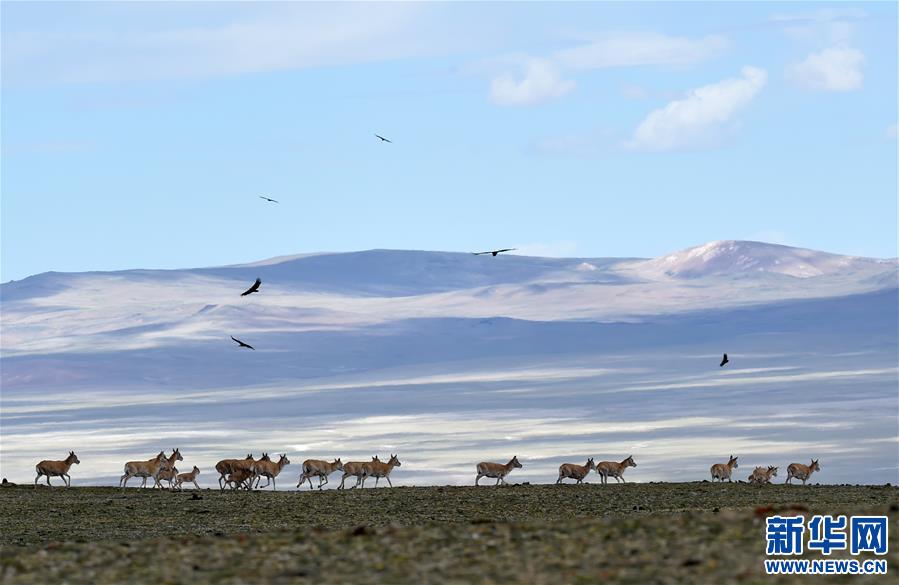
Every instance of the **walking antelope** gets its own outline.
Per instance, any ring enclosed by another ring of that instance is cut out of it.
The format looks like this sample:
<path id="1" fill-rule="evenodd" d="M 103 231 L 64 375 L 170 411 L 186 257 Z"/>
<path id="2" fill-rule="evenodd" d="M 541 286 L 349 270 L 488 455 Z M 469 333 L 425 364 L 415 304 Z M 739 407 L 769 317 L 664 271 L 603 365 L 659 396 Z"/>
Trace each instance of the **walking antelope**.
<path id="1" fill-rule="evenodd" d="M 200 488 L 195 478 L 201 473 L 198 467 L 194 466 L 191 472 L 185 473 L 179 473 L 176 477 L 175 481 L 174 488 L 180 490 L 182 483 L 188 482 L 192 482 L 198 490 Z"/>
<path id="2" fill-rule="evenodd" d="M 515 455 L 506 465 L 488 462 L 482 462 L 476 465 L 477 470 L 476 485 L 479 485 L 480 477 L 497 478 L 496 486 L 501 483 L 506 484 L 504 477 L 510 473 L 515 468 L 522 468 L 522 466 Z"/>
<path id="3" fill-rule="evenodd" d="M 163 490 L 161 482 L 168 481 L 169 485 L 169 489 L 172 489 L 175 480 L 179 472 L 176 467 L 171 467 L 163 466 L 159 471 L 155 477 L 157 482 L 154 486 L 154 488 L 158 487 Z"/>
<path id="4" fill-rule="evenodd" d="M 601 462 L 596 465 L 596 471 L 601 477 L 601 484 L 607 484 L 607 480 L 610 476 L 615 478 L 617 483 L 621 482 L 626 483 L 623 477 L 624 471 L 629 467 L 636 467 L 637 465 L 632 458 L 632 456 L 628 456 L 626 459 L 620 462 L 606 461 Z"/>
<path id="5" fill-rule="evenodd" d="M 820 467 L 817 460 L 812 459 L 809 466 L 798 463 L 792 463 L 787 467 L 788 475 L 785 483 L 791 483 L 791 479 L 795 477 L 796 478 L 802 480 L 803 486 L 814 471 L 820 471 Z"/>
<path id="6" fill-rule="evenodd" d="M 776 477 L 778 468 L 775 466 L 768 466 L 767 469 L 763 467 L 756 467 L 748 478 L 748 483 L 756 483 L 763 484 L 770 483 L 772 477 Z"/>
<path id="7" fill-rule="evenodd" d="M 732 470 L 738 467 L 737 461 L 737 457 L 731 455 L 728 462 L 725 464 L 718 463 L 711 466 L 710 470 L 713 482 L 716 479 L 723 482 L 726 478 L 727 482 L 732 482 L 731 478 Z"/>
<path id="8" fill-rule="evenodd" d="M 178 448 L 175 448 L 170 456 L 166 457 L 161 466 L 154 476 L 154 488 L 157 487 L 162 488 L 161 480 L 168 480 L 171 488 L 172 481 L 177 474 L 177 470 L 174 466 L 176 461 L 183 461 L 183 458 Z"/>
<path id="9" fill-rule="evenodd" d="M 140 487 L 144 488 L 148 477 L 155 477 L 167 460 L 164 451 L 161 451 L 156 457 L 147 461 L 137 461 L 127 462 L 124 467 L 124 473 L 120 480 L 120 487 L 124 489 L 127 485 L 127 481 L 132 477 L 142 477 L 143 481 Z"/>
<path id="10" fill-rule="evenodd" d="M 365 471 L 364 466 L 370 462 L 347 462 L 343 464 L 343 474 L 340 486 L 336 489 L 344 489 L 344 483 L 347 477 L 352 476 L 356 476 L 356 484 L 351 489 L 353 489 L 360 484 Z M 379 462 L 378 456 L 373 456 L 371 462 Z"/>
<path id="11" fill-rule="evenodd" d="M 593 458 L 589 458 L 584 466 L 569 463 L 563 464 L 559 467 L 559 476 L 556 483 L 560 484 L 564 478 L 568 478 L 575 479 L 577 484 L 582 483 L 583 479 L 588 475 L 589 471 L 596 468 Z"/>
<path id="12" fill-rule="evenodd" d="M 220 473 L 219 483 L 220 488 L 224 489 L 224 484 L 226 481 L 226 477 L 238 468 L 244 466 L 251 466 L 255 464 L 255 461 L 252 454 L 248 454 L 246 458 L 242 460 L 238 459 L 225 459 L 218 462 L 215 466 L 216 471 Z"/>
<path id="13" fill-rule="evenodd" d="M 326 461 L 320 460 L 309 459 L 303 462 L 302 466 L 303 472 L 296 487 L 298 488 L 308 480 L 310 485 L 310 489 L 314 489 L 311 478 L 316 475 L 319 479 L 318 489 L 322 489 L 323 485 L 328 484 L 328 475 L 337 470 L 343 471 L 344 465 L 339 458 L 330 463 Z"/>
<path id="14" fill-rule="evenodd" d="M 363 465 L 362 488 L 367 477 L 375 477 L 375 487 L 377 487 L 378 480 L 383 476 L 387 481 L 391 488 L 393 484 L 390 482 L 389 475 L 393 468 L 402 466 L 397 456 L 393 454 L 387 463 L 383 463 L 378 460 L 374 460 Z"/>
<path id="15" fill-rule="evenodd" d="M 268 454 L 264 454 L 261 460 L 257 462 L 255 467 L 256 477 L 256 488 L 264 475 L 267 479 L 266 485 L 261 487 L 266 487 L 271 483 L 274 491 L 276 489 L 275 484 L 275 479 L 280 473 L 285 465 L 289 465 L 290 461 L 285 454 L 281 454 L 278 462 L 272 462 Z"/>
<path id="16" fill-rule="evenodd" d="M 35 467 L 37 474 L 34 484 L 36 488 L 40 476 L 46 476 L 47 485 L 50 486 L 50 476 L 57 476 L 62 478 L 66 487 L 70 487 L 70 477 L 68 472 L 72 464 L 80 464 L 80 461 L 72 450 L 64 460 L 44 460 L 38 463 Z"/>

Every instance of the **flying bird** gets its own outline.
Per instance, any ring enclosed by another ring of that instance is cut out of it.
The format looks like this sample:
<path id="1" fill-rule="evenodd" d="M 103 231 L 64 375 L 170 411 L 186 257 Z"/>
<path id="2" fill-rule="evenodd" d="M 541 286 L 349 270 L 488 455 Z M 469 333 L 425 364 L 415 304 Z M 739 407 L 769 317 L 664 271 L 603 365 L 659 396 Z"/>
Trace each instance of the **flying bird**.
<path id="1" fill-rule="evenodd" d="M 383 142 L 392 143 L 392 141 L 384 137 L 377 134 L 373 134 Z"/>
<path id="2" fill-rule="evenodd" d="M 252 286 L 239 296 L 246 296 L 250 294 L 258 292 L 262 281 L 260 278 L 257 278 Z"/>
<path id="3" fill-rule="evenodd" d="M 723 356 L 722 360 L 719 366 L 719 367 L 723 367 L 725 364 L 729 363 L 728 357 L 726 353 L 724 353 Z"/>
<path id="4" fill-rule="evenodd" d="M 480 252 L 471 254 L 476 255 L 490 254 L 494 257 L 495 257 L 500 253 L 506 252 L 509 251 L 516 250 L 516 248 L 509 248 L 505 249 L 501 249 L 489 251 Z"/>
<path id="5" fill-rule="evenodd" d="M 279 201 L 263 196 L 258 196 L 268 202 L 280 203 L 279 202 Z"/>
<path id="6" fill-rule="evenodd" d="M 231 336 L 231 339 L 237 343 L 238 343 L 240 347 L 244 347 L 248 348 L 252 350 L 256 350 L 255 349 L 254 347 Z"/>

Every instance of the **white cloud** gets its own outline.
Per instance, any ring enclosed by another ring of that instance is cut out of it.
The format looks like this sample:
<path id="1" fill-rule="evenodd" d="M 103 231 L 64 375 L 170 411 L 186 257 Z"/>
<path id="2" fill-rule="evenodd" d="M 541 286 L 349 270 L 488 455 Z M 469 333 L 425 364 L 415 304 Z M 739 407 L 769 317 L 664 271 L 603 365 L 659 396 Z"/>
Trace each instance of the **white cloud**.
<path id="1" fill-rule="evenodd" d="M 85 83 L 227 76 L 260 72 L 362 63 L 407 57 L 440 54 L 462 44 L 425 9 L 415 4 L 282 4 L 267 4 L 257 10 L 245 11 L 236 6 L 197 7 L 188 9 L 172 4 L 153 9 L 151 19 L 143 12 L 124 9 L 116 15 L 115 26 L 91 29 L 81 22 L 70 31 L 59 32 L 48 28 L 4 30 L 3 53 L 4 84 Z M 187 24 L 198 14 L 206 19 L 199 24 Z"/>
<path id="2" fill-rule="evenodd" d="M 722 54 L 729 44 L 724 37 L 713 35 L 695 39 L 683 37 L 674 37 L 656 33 L 630 33 L 608 35 L 588 44 L 557 52 L 554 58 L 563 66 L 573 69 L 594 69 L 651 65 L 683 66 L 707 60 Z"/>
<path id="3" fill-rule="evenodd" d="M 842 45 L 828 48 L 810 55 L 803 61 L 789 65 L 785 72 L 786 78 L 800 87 L 815 91 L 849 91 L 862 88 L 863 76 L 862 68 L 865 62 L 865 57 L 862 51 L 846 45 Z"/>
<path id="4" fill-rule="evenodd" d="M 496 104 L 506 106 L 523 106 L 539 104 L 565 95 L 574 89 L 575 81 L 563 80 L 557 68 L 552 62 L 546 59 L 528 58 L 523 63 L 524 74 L 520 79 L 509 73 L 502 74 L 491 81 L 490 98 Z"/>
<path id="5" fill-rule="evenodd" d="M 781 26 L 783 31 L 787 36 L 796 41 L 825 45 L 830 45 L 849 42 L 856 30 L 856 23 L 869 17 L 865 11 L 857 8 L 847 9 L 823 9 L 812 13 L 790 14 L 775 14 L 770 17 L 770 21 Z"/>
<path id="6" fill-rule="evenodd" d="M 517 76 L 507 71 L 493 77 L 490 89 L 490 98 L 496 105 L 519 106 L 540 104 L 570 93 L 575 87 L 575 81 L 563 79 L 563 72 L 569 71 L 642 66 L 686 66 L 710 59 L 723 53 L 728 46 L 728 41 L 722 36 L 712 35 L 699 38 L 675 37 L 657 33 L 643 32 L 607 34 L 571 48 L 557 51 L 545 57 L 534 57 L 508 56 L 482 62 L 468 69 L 472 71 L 488 69 L 503 62 L 507 68 L 510 61 L 524 70 Z M 627 96 L 633 99 L 645 99 L 648 95 L 644 89 L 636 86 L 626 86 L 623 90 Z"/>
<path id="7" fill-rule="evenodd" d="M 742 77 L 728 79 L 691 90 L 685 98 L 671 102 L 663 108 L 652 111 L 636 129 L 632 138 L 626 145 L 634 150 L 660 151 L 703 146 L 711 142 L 724 125 L 752 101 L 766 84 L 767 74 L 765 70 L 747 65 L 742 71 Z"/>

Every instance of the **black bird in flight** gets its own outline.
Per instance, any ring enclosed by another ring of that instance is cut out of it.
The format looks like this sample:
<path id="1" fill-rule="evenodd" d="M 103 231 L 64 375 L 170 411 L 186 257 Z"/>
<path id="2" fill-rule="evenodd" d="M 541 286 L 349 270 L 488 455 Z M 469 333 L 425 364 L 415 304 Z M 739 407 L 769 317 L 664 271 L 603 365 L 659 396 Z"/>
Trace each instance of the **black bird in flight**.
<path id="1" fill-rule="evenodd" d="M 384 137 L 377 134 L 373 134 L 383 142 L 392 143 L 392 141 Z"/>
<path id="2" fill-rule="evenodd" d="M 231 339 L 237 343 L 238 343 L 240 347 L 244 347 L 248 348 L 252 350 L 256 350 L 255 349 L 254 347 L 231 336 Z"/>
<path id="3" fill-rule="evenodd" d="M 501 249 L 489 251 L 480 252 L 471 254 L 476 255 L 490 254 L 494 257 L 495 257 L 500 253 L 506 252 L 509 251 L 516 250 L 516 248 L 509 248 L 505 249 Z"/>
<path id="4" fill-rule="evenodd" d="M 246 296 L 250 294 L 258 292 L 262 281 L 260 278 L 257 278 L 252 286 L 239 296 Z"/>
<path id="5" fill-rule="evenodd" d="M 719 367 L 723 367 L 725 364 L 729 363 L 728 357 L 726 353 L 724 353 L 723 356 L 722 360 L 719 366 Z"/>
<path id="6" fill-rule="evenodd" d="M 279 201 L 263 196 L 258 196 L 268 202 L 280 203 L 279 202 Z"/>

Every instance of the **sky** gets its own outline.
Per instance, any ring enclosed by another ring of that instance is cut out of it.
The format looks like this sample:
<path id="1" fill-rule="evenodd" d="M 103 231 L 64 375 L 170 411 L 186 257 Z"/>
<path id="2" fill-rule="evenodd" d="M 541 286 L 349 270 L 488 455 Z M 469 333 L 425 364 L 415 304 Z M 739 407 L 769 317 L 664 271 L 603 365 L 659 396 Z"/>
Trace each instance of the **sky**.
<path id="1" fill-rule="evenodd" d="M 385 248 L 472 251 L 511 246 L 531 255 L 651 257 L 717 239 L 752 239 L 862 256 L 896 257 L 897 251 L 897 13 L 896 3 L 464 3 L 2 3 L 0 282 L 43 272 L 191 267 L 230 264 L 305 252 Z"/>

